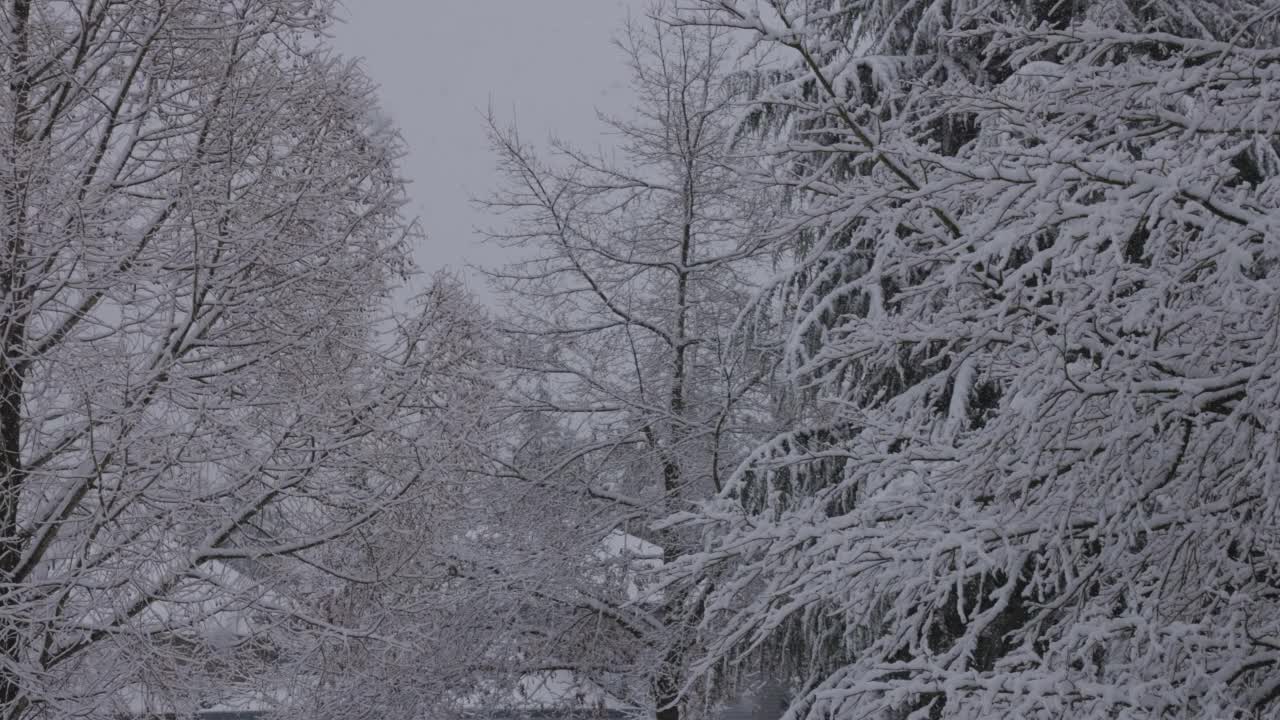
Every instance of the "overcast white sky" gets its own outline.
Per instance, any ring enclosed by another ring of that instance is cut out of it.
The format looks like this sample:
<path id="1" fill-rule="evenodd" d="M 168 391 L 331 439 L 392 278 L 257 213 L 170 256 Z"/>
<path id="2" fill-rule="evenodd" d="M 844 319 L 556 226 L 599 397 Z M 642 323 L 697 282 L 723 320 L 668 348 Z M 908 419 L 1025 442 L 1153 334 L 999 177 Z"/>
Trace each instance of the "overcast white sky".
<path id="1" fill-rule="evenodd" d="M 527 141 L 542 140 L 551 134 L 588 146 L 599 141 L 601 128 L 594 115 L 597 108 L 615 113 L 627 107 L 630 94 L 627 72 L 619 51 L 610 43 L 628 12 L 642 13 L 645 0 L 345 0 L 345 22 L 335 27 L 337 49 L 350 56 L 364 57 L 364 69 L 381 87 L 382 105 L 400 128 L 411 150 L 402 169 L 413 182 L 411 212 L 419 216 L 429 236 L 416 255 L 424 271 L 469 262 L 492 264 L 503 260 L 497 249 L 477 246 L 473 228 L 490 224 L 469 202 L 470 197 L 486 195 L 495 185 L 494 161 L 486 140 L 481 114 L 490 103 L 500 117 L 515 120 Z"/>

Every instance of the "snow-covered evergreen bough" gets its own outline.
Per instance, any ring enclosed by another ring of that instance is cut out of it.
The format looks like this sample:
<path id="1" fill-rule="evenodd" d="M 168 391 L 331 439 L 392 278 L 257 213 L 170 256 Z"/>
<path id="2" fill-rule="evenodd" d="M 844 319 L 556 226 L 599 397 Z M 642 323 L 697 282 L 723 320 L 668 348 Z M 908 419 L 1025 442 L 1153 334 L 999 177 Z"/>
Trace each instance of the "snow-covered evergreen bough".
<path id="1" fill-rule="evenodd" d="M 849 0 L 756 2 L 704 2 L 713 22 L 742 28 L 795 62 L 761 82 L 757 131 L 776 152 L 775 182 L 791 190 L 793 233 L 778 242 L 795 253 L 795 268 L 760 298 L 759 311 L 785 314 L 791 334 L 783 341 L 794 394 L 808 404 L 808 422 L 758 448 L 720 499 L 682 519 L 705 528 L 706 550 L 677 564 L 685 579 L 713 587 L 703 625 L 707 671 L 752 658 L 783 670 L 796 690 L 789 717 L 1045 718 L 1274 717 L 1280 710 L 1280 196 L 1277 130 L 1280 119 L 1280 4 L 1258 0 Z"/>

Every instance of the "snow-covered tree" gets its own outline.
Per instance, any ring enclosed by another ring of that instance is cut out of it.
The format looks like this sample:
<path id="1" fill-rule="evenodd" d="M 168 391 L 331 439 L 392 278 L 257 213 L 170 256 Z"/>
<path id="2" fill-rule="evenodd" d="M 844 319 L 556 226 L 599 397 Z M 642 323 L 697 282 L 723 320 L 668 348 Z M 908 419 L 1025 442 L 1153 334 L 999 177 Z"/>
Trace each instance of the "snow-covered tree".
<path id="1" fill-rule="evenodd" d="M 1280 595 L 1278 282 L 1280 14 L 1270 2 L 1081 0 L 1037 2 L 725 0 L 701 3 L 717 26 L 737 28 L 795 61 L 762 77 L 753 129 L 773 145 L 772 183 L 788 190 L 795 269 L 766 299 L 791 316 L 785 358 L 794 395 L 805 400 L 805 421 L 759 446 L 720 495 L 676 527 L 701 527 L 709 549 L 682 558 L 674 580 L 712 586 L 703 620 L 704 671 L 759 654 L 781 668 L 796 692 L 790 717 L 1267 717 L 1280 709 Z"/>
<path id="2" fill-rule="evenodd" d="M 134 711 L 185 711 L 205 700 L 209 684 L 249 677 L 241 663 L 271 661 L 269 633 L 293 614 L 278 594 L 233 568 L 285 562 L 352 532 L 414 488 L 430 467 L 413 437 L 430 408 L 423 404 L 420 340 L 388 320 L 384 304 L 391 285 L 406 268 L 408 226 L 398 213 L 404 186 L 395 169 L 400 141 L 376 112 L 372 86 L 355 67 L 328 53 L 319 40 L 331 3 L 312 0 L 69 0 L 58 2 L 9 0 L 0 17 L 0 718 L 79 717 Z"/>
<path id="3" fill-rule="evenodd" d="M 490 274 L 509 300 L 504 319 L 513 416 L 509 441 L 492 453 L 493 479 L 522 510 L 503 523 L 503 538 L 520 538 L 503 552 L 524 558 L 493 578 L 538 601 L 518 613 L 528 631 L 520 656 L 585 675 L 627 703 L 652 708 L 662 720 L 680 717 L 678 691 L 684 680 L 689 622 L 698 614 L 694 593 L 649 594 L 626 563 L 650 568 L 685 551 L 690 537 L 678 531 L 654 531 L 652 521 L 717 493 L 765 415 L 761 382 L 770 369 L 765 357 L 731 341 L 732 326 L 768 265 L 763 231 L 770 222 L 768 192 L 741 180 L 751 162 L 733 149 L 743 86 L 727 81 L 736 52 L 722 30 L 672 27 L 648 21 L 631 26 L 622 43 L 629 55 L 638 103 L 631 119 L 606 119 L 618 142 L 616 153 L 590 153 L 556 143 L 550 160 L 543 160 L 511 130 L 494 132 L 508 187 L 487 205 L 510 222 L 493 236 L 523 259 Z M 645 548 L 644 557 L 597 551 L 621 531 Z"/>
<path id="4" fill-rule="evenodd" d="M 416 300 L 418 315 L 408 331 L 426 375 L 416 391 L 412 445 L 430 468 L 428 488 L 392 505 L 370 522 L 304 557 L 307 563 L 273 566 L 277 592 L 306 613 L 293 627 L 311 626 L 312 632 L 280 638 L 276 674 L 291 678 L 289 707 L 277 715 L 289 718 L 347 718 L 375 711 L 380 718 L 412 720 L 444 712 L 475 695 L 474 680 L 488 656 L 487 643 L 502 641 L 495 624 L 503 618 L 470 612 L 471 607 L 494 608 L 463 579 L 469 570 L 463 550 L 485 516 L 475 505 L 479 494 L 466 477 L 478 461 L 469 448 L 489 436 L 490 409 L 495 397 L 491 357 L 496 347 L 486 312 L 455 278 L 442 272 Z"/>

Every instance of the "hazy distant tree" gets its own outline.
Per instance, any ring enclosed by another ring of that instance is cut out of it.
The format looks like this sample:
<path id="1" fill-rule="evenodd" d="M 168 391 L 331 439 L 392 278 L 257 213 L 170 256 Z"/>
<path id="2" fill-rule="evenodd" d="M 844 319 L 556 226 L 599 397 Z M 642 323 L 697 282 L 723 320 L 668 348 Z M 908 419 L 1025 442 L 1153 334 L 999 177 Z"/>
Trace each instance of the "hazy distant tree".
<path id="1" fill-rule="evenodd" d="M 475 503 L 484 496 L 467 477 L 479 461 L 471 447 L 490 434 L 491 406 L 498 394 L 493 383 L 496 344 L 486 312 L 455 278 L 443 273 L 435 278 L 417 300 L 417 320 L 406 329 L 425 374 L 410 405 L 417 411 L 404 419 L 406 437 L 429 468 L 429 486 L 391 506 L 364 526 L 304 556 L 308 563 L 273 567 L 277 592 L 307 613 L 303 620 L 319 631 L 278 637 L 277 674 L 289 678 L 292 699 L 283 718 L 347 718 L 373 712 L 380 718 L 418 718 L 446 711 L 449 705 L 477 692 L 472 682 L 489 655 L 488 645 L 503 640 L 498 628 L 507 619 L 473 612 L 473 608 L 493 609 L 465 578 L 472 571 L 465 550 L 487 515 Z"/>
<path id="2" fill-rule="evenodd" d="M 129 698 L 147 693 L 155 710 L 187 710 L 203 699 L 206 683 L 244 676 L 226 668 L 271 655 L 259 634 L 289 614 L 260 585 L 226 585 L 227 562 L 290 558 L 352 532 L 409 490 L 428 468 L 414 442 L 423 364 L 416 339 L 394 329 L 383 311 L 390 283 L 406 268 L 408 227 L 397 212 L 405 193 L 395 166 L 401 143 L 374 111 L 373 87 L 354 67 L 328 54 L 319 40 L 331 3 L 311 0 L 8 1 L 0 18 L 0 718 L 101 716 L 126 709 Z M 230 612 L 259 624 L 233 631 L 233 647 L 211 646 L 207 630 Z"/>
<path id="3" fill-rule="evenodd" d="M 773 184 L 789 191 L 795 269 L 768 298 L 791 313 L 785 356 L 794 395 L 806 398 L 805 421 L 759 446 L 717 502 L 705 504 L 696 521 L 710 547 L 679 562 L 684 579 L 714 583 L 704 621 L 703 671 L 766 652 L 797 690 L 791 717 L 1269 717 L 1280 707 L 1280 537 L 1278 527 L 1277 245 L 1277 15 L 1274 3 L 1089 0 L 1074 2 L 726 1 L 701 3 L 717 26 L 737 28 L 795 61 L 762 75 L 755 132 L 774 142 Z"/>

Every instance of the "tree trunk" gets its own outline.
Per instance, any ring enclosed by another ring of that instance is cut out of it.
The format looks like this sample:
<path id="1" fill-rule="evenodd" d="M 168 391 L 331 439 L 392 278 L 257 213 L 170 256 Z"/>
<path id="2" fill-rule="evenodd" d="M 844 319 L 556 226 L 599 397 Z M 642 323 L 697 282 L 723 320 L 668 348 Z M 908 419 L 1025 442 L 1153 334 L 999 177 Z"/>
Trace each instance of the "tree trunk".
<path id="1" fill-rule="evenodd" d="M 22 580 L 14 576 L 19 567 L 23 544 L 18 527 L 18 510 L 26 474 L 21 456 L 21 437 L 24 383 L 25 343 L 28 308 L 24 266 L 27 249 L 26 226 L 26 205 L 27 169 L 24 162 L 25 146 L 29 143 L 30 95 L 28 20 L 30 16 L 30 0 L 13 0 L 10 16 L 8 71 L 9 111 L 13 113 L 13 126 L 4 151 L 0 198 L 3 205 L 3 264 L 0 268 L 0 393 L 0 582 L 6 587 L 0 601 L 0 660 L 5 666 L 0 671 L 0 710 L 5 718 L 17 718 L 23 710 L 22 687 L 14 670 L 21 662 L 21 631 L 12 608 L 22 602 L 22 594 L 16 586 Z"/>

